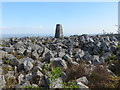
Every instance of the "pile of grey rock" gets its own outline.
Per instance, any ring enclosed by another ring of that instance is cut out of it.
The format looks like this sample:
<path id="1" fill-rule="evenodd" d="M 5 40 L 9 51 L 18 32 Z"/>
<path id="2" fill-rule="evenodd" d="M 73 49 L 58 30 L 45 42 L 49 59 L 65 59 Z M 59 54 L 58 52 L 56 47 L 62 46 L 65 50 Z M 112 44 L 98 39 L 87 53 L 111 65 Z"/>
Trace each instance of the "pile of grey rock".
<path id="1" fill-rule="evenodd" d="M 94 68 L 95 66 L 100 64 L 105 63 L 105 59 L 109 58 L 112 54 L 116 54 L 116 49 L 119 44 L 120 44 L 118 40 L 113 36 L 102 36 L 98 35 L 94 36 L 87 35 L 83 34 L 85 35 L 76 35 L 68 37 L 59 38 L 45 37 L 32 37 L 14 38 L 10 38 L 7 40 L 1 40 L 0 43 L 0 88 L 2 88 L 6 87 L 7 82 L 5 78 L 11 78 L 16 80 L 15 84 L 12 86 L 16 88 L 21 88 L 25 86 L 31 86 L 48 87 L 50 86 L 46 84 L 48 81 L 46 76 L 42 71 L 42 66 L 45 64 L 50 63 L 51 60 L 54 67 L 62 67 L 63 69 L 67 69 L 68 67 L 68 63 L 70 64 L 79 65 L 80 62 L 86 62 Z M 85 76 L 81 77 L 76 80 L 77 84 L 81 86 L 81 88 L 87 88 L 88 90 L 88 86 L 87 86 L 89 82 Z M 62 82 L 68 77 L 64 75 L 62 76 L 65 78 L 61 78 L 61 77 L 56 80 L 56 82 L 50 82 L 54 84 L 55 84 L 55 88 L 62 88 L 62 86 L 58 84 L 60 83 L 58 82 Z M 9 68 L 8 72 L 4 74 L 3 67 L 7 67 Z M 109 69 L 108 72 L 113 74 L 114 75 Z M 118 52 L 116 56 L 120 55 Z M 120 57 L 118 57 L 119 59 L 120 61 Z"/>

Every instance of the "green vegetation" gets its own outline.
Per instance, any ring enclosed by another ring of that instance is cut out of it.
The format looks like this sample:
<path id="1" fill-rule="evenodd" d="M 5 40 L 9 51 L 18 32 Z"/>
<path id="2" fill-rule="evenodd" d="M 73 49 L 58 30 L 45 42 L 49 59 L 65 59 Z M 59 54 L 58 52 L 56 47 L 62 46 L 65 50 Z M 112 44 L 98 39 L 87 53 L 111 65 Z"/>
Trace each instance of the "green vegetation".
<path id="1" fill-rule="evenodd" d="M 49 62 L 51 63 L 44 66 L 44 70 L 43 70 L 45 74 L 46 71 L 47 74 L 45 75 L 47 75 L 49 79 L 47 79 L 51 82 L 52 82 L 56 81 L 57 77 L 58 79 L 59 77 L 62 73 L 61 68 L 57 67 L 51 67 L 52 62 Z M 62 87 L 65 88 L 80 88 L 77 84 L 69 81 L 70 82 L 64 82 L 59 84 L 62 84 Z M 54 88 L 56 86 L 52 86 L 50 82 L 49 85 L 51 85 L 50 89 L 51 88 Z M 50 70 L 50 68 L 51 68 L 51 69 Z"/>
<path id="2" fill-rule="evenodd" d="M 9 64 L 10 62 L 10 60 L 3 60 L 4 65 L 5 64 Z"/>
<path id="3" fill-rule="evenodd" d="M 120 46 L 120 45 L 116 45 L 116 48 L 119 48 Z"/>
<path id="4" fill-rule="evenodd" d="M 63 83 L 62 82 L 63 88 L 80 88 L 80 86 L 79 86 L 75 83 L 69 81 L 68 83 Z"/>
<path id="5" fill-rule="evenodd" d="M 5 47 L 5 45 L 0 45 L 0 47 Z"/>
<path id="6" fill-rule="evenodd" d="M 111 54 L 113 55 L 110 56 L 106 59 L 105 60 L 106 63 L 110 64 L 112 60 L 116 60 L 116 55 Z"/>

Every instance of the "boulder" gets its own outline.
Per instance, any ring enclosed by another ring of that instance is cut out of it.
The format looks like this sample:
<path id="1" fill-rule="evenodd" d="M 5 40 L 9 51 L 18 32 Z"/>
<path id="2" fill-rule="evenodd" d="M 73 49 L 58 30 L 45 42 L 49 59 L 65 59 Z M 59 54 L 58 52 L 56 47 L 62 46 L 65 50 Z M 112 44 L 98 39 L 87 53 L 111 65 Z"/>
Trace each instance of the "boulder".
<path id="1" fill-rule="evenodd" d="M 19 62 L 16 57 L 11 54 L 6 54 L 3 60 L 9 60 L 9 64 L 13 66 L 18 66 Z"/>
<path id="2" fill-rule="evenodd" d="M 15 88 L 22 88 L 27 87 L 31 87 L 31 85 L 29 81 L 24 81 L 23 83 L 15 85 Z"/>
<path id="3" fill-rule="evenodd" d="M 66 54 L 61 58 L 64 59 L 66 61 L 71 62 L 72 60 L 72 58 L 67 54 Z"/>
<path id="4" fill-rule="evenodd" d="M 33 63 L 32 65 L 33 60 L 32 59 L 27 57 L 27 58 L 20 59 L 19 61 L 22 61 L 20 63 L 22 64 L 19 64 L 18 69 L 18 71 L 25 70 L 23 71 L 28 71 L 32 69 L 33 67 Z"/>
<path id="5" fill-rule="evenodd" d="M 14 48 L 12 47 L 3 47 L 3 49 L 2 50 L 8 53 L 13 53 L 14 52 Z"/>
<path id="6" fill-rule="evenodd" d="M 84 83 L 82 84 L 88 85 L 88 79 L 84 76 L 82 77 L 77 79 L 76 81 L 79 82 Z"/>
<path id="7" fill-rule="evenodd" d="M 21 73 L 18 77 L 18 84 L 21 84 L 24 80 L 24 75 L 22 74 Z"/>
<path id="8" fill-rule="evenodd" d="M 38 53 L 35 51 L 31 53 L 33 54 L 31 55 L 32 59 L 37 60 L 39 57 Z"/>
<path id="9" fill-rule="evenodd" d="M 93 57 L 92 64 L 96 65 L 99 64 L 100 64 L 99 57 L 99 56 L 94 55 Z"/>
<path id="10" fill-rule="evenodd" d="M 58 78 L 53 81 L 50 81 L 50 88 L 62 88 L 62 84 L 60 83 L 64 83 L 63 82 L 61 78 Z"/>
<path id="11" fill-rule="evenodd" d="M 80 90 L 89 90 L 89 87 L 84 84 L 80 82 L 77 82 L 77 85 L 80 86 Z"/>
<path id="12" fill-rule="evenodd" d="M 53 58 L 51 59 L 52 63 L 52 66 L 59 67 L 63 67 L 61 68 L 67 69 L 67 65 L 65 61 L 61 58 Z"/>

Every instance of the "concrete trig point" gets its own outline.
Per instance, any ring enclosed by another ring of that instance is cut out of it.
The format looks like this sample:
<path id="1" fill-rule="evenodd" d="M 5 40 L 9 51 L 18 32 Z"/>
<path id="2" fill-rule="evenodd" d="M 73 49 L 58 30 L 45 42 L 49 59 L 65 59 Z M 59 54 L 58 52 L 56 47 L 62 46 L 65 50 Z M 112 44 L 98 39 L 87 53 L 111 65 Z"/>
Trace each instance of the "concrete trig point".
<path id="1" fill-rule="evenodd" d="M 63 32 L 62 25 L 60 24 L 56 24 L 56 29 L 55 34 L 55 38 L 63 38 Z"/>

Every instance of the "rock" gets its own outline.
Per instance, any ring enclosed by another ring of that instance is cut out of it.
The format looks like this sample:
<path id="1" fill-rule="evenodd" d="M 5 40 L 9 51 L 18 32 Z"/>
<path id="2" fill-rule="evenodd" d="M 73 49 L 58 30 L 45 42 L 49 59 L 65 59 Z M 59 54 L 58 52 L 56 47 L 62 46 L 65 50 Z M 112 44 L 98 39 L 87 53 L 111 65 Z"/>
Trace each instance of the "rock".
<path id="1" fill-rule="evenodd" d="M 101 47 L 103 51 L 109 51 L 108 44 L 107 42 L 103 42 L 102 44 L 101 42 Z"/>
<path id="2" fill-rule="evenodd" d="M 50 59 L 54 57 L 53 53 L 51 51 L 47 51 L 49 52 L 45 53 L 45 57 L 41 60 L 44 61 L 50 62 Z"/>
<path id="3" fill-rule="evenodd" d="M 49 86 L 48 85 L 49 81 L 47 80 L 45 76 L 42 76 L 39 81 L 38 85 L 41 87 L 45 87 L 48 88 Z"/>
<path id="4" fill-rule="evenodd" d="M 37 66 L 35 68 L 34 66 L 33 73 L 32 77 L 30 81 L 30 82 L 36 84 L 38 84 L 41 77 L 43 77 L 43 75 L 41 71 L 42 71 L 42 68 L 41 68 Z"/>
<path id="5" fill-rule="evenodd" d="M 62 74 L 60 76 L 62 80 L 63 82 L 64 80 L 64 82 L 68 80 L 68 77 L 65 72 L 62 72 Z"/>
<path id="6" fill-rule="evenodd" d="M 0 67 L 0 75 L 2 75 L 3 69 L 2 71 L 2 67 Z"/>
<path id="7" fill-rule="evenodd" d="M 52 58 L 51 61 L 52 61 L 52 65 L 56 67 L 61 67 L 65 69 L 67 69 L 67 65 L 65 61 L 61 58 Z"/>
<path id="8" fill-rule="evenodd" d="M 31 57 L 31 51 L 32 50 L 28 49 L 24 51 L 24 55 L 30 57 Z"/>
<path id="9" fill-rule="evenodd" d="M 56 44 L 49 44 L 50 51 L 51 49 L 52 51 L 57 49 L 57 48 Z"/>
<path id="10" fill-rule="evenodd" d="M 102 57 L 100 57 L 100 61 L 99 59 L 100 63 L 105 63 L 105 59 Z"/>
<path id="11" fill-rule="evenodd" d="M 26 49 L 22 48 L 21 48 L 17 50 L 17 54 L 19 55 L 23 55 Z"/>
<path id="12" fill-rule="evenodd" d="M 57 52 L 57 56 L 55 57 L 59 57 L 62 58 L 65 54 L 65 52 L 60 51 L 62 52 Z"/>
<path id="13" fill-rule="evenodd" d="M 4 58 L 6 56 L 7 52 L 3 51 L 0 50 L 0 59 Z"/>
<path id="14" fill-rule="evenodd" d="M 115 64 L 110 64 L 108 67 L 108 69 L 112 71 L 113 72 L 117 71 L 116 70 Z"/>
<path id="15" fill-rule="evenodd" d="M 4 51 L 8 53 L 13 53 L 14 52 L 14 48 L 12 47 L 3 47 L 3 51 Z"/>
<path id="16" fill-rule="evenodd" d="M 37 60 L 39 57 L 38 53 L 35 51 L 31 53 L 33 54 L 31 55 L 32 59 Z"/>
<path id="17" fill-rule="evenodd" d="M 32 73 L 32 72 L 25 75 L 25 79 L 26 81 L 30 81 L 32 77 Z"/>
<path id="18" fill-rule="evenodd" d="M 56 26 L 55 38 L 63 38 L 63 34 L 62 25 L 58 24 Z"/>
<path id="19" fill-rule="evenodd" d="M 0 89 L 4 88 L 6 83 L 4 75 L 0 75 Z"/>
<path id="20" fill-rule="evenodd" d="M 18 67 L 18 71 L 24 70 L 27 71 L 31 70 L 33 67 L 32 61 L 34 61 L 32 59 L 27 57 L 27 58 L 20 59 L 19 61 L 22 61 L 19 63 L 21 63 Z"/>
<path id="21" fill-rule="evenodd" d="M 102 56 L 105 60 L 106 59 L 110 58 L 108 57 L 111 56 L 111 53 L 109 52 L 104 53 Z"/>
<path id="22" fill-rule="evenodd" d="M 24 43 L 22 41 L 18 41 L 15 45 L 14 43 L 14 48 L 17 50 L 21 48 L 24 48 L 23 45 L 24 47 Z"/>
<path id="23" fill-rule="evenodd" d="M 32 84 L 33 89 L 34 88 L 37 88 L 39 86 L 36 84 Z"/>
<path id="24" fill-rule="evenodd" d="M 85 53 L 83 57 L 83 60 L 88 61 L 92 60 L 92 55 L 90 55 L 88 51 L 85 51 Z"/>
<path id="25" fill-rule="evenodd" d="M 82 49 L 80 52 L 75 55 L 75 58 L 82 58 L 84 55 L 84 51 Z"/>
<path id="26" fill-rule="evenodd" d="M 86 77 L 84 76 L 82 77 L 77 79 L 76 81 L 79 82 L 84 83 L 82 84 L 88 85 L 88 81 Z"/>
<path id="27" fill-rule="evenodd" d="M 64 59 L 66 61 L 71 62 L 72 60 L 72 58 L 67 54 L 66 54 L 61 58 Z"/>
<path id="28" fill-rule="evenodd" d="M 38 56 L 42 56 L 43 51 L 44 51 L 43 47 L 40 47 L 37 51 L 37 53 L 40 55 Z"/>
<path id="29" fill-rule="evenodd" d="M 80 90 L 89 90 L 89 87 L 80 82 L 78 82 L 77 85 L 80 86 Z"/>
<path id="30" fill-rule="evenodd" d="M 111 75 L 115 77 L 117 77 L 111 70 L 107 69 L 107 72 Z"/>
<path id="31" fill-rule="evenodd" d="M 21 84 L 24 80 L 24 75 L 22 74 L 21 73 L 18 77 L 18 83 Z"/>
<path id="32" fill-rule="evenodd" d="M 13 66 L 18 66 L 19 62 L 16 57 L 11 54 L 6 54 L 4 59 L 2 60 L 9 60 L 9 64 Z"/>
<path id="33" fill-rule="evenodd" d="M 63 82 L 61 78 L 58 78 L 53 81 L 50 81 L 50 88 L 62 88 L 62 84 L 60 83 L 64 83 Z"/>
<path id="34" fill-rule="evenodd" d="M 31 85 L 29 81 L 26 81 L 20 84 L 18 84 L 14 87 L 17 88 L 22 88 L 27 87 L 31 87 Z"/>
<path id="35" fill-rule="evenodd" d="M 96 65 L 99 64 L 100 64 L 99 57 L 99 56 L 94 55 L 93 58 L 92 64 Z"/>

